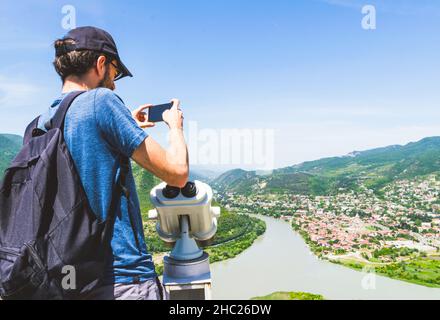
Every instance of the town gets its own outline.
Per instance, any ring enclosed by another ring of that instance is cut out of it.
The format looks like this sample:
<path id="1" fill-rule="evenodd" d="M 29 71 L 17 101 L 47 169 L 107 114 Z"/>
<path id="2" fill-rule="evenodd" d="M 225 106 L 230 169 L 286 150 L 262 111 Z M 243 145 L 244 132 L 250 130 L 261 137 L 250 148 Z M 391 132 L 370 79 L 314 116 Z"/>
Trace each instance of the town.
<path id="1" fill-rule="evenodd" d="M 440 179 L 434 175 L 410 180 L 398 180 L 375 193 L 362 185 L 358 191 L 341 190 L 336 195 L 320 196 L 299 195 L 284 193 L 280 194 L 257 192 L 249 196 L 240 195 L 229 192 L 217 194 L 217 199 L 228 209 L 239 212 L 268 215 L 289 221 L 294 229 L 301 234 L 313 252 L 321 258 L 332 260 L 347 259 L 363 262 L 375 262 L 380 263 L 404 261 L 415 257 L 438 256 L 440 249 Z"/>

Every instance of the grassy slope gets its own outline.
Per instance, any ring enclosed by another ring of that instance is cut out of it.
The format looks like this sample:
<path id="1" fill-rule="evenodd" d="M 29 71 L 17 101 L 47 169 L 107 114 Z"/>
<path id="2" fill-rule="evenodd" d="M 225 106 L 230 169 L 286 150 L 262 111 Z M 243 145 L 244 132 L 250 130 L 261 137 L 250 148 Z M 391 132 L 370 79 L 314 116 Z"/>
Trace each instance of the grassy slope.
<path id="1" fill-rule="evenodd" d="M 266 296 L 256 297 L 255 297 L 250 300 L 324 300 L 324 297 L 321 295 L 313 294 L 302 292 L 275 292 Z"/>
<path id="2" fill-rule="evenodd" d="M 146 214 L 149 209 L 153 209 L 149 198 L 151 189 L 162 181 L 146 170 L 143 169 L 132 161 L 132 167 L 133 175 L 135 180 L 137 192 L 140 204 L 141 211 L 143 215 L 143 219 L 146 220 L 147 216 Z"/>
<path id="3" fill-rule="evenodd" d="M 440 288 L 440 260 L 435 259 L 429 258 L 420 258 L 406 262 L 394 263 L 383 265 L 368 264 L 369 267 L 374 267 L 374 271 L 378 274 L 399 280 L 435 288 Z M 362 270 L 367 264 L 356 261 L 347 261 L 333 262 L 358 270 Z"/>

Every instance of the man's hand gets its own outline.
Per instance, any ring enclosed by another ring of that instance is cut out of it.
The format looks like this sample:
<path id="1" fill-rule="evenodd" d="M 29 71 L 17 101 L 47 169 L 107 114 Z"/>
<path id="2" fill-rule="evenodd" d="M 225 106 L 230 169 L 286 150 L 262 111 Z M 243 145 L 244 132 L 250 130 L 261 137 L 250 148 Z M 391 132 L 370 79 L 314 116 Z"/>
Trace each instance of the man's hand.
<path id="1" fill-rule="evenodd" d="M 183 127 L 183 114 L 180 108 L 179 109 L 180 103 L 181 102 L 177 99 L 172 99 L 171 101 L 173 104 L 172 108 L 163 112 L 163 118 L 165 122 L 166 122 L 170 129 L 182 129 Z"/>
<path id="2" fill-rule="evenodd" d="M 179 108 L 180 100 L 172 99 L 173 105 L 171 109 L 164 111 L 162 115 L 164 120 L 170 128 L 168 137 L 170 145 L 166 151 L 149 135 L 145 140 L 133 153 L 132 158 L 142 167 L 148 170 L 168 184 L 174 186 L 183 188 L 188 180 L 189 172 L 189 161 L 188 152 L 183 131 L 183 117 L 182 112 Z"/>
<path id="3" fill-rule="evenodd" d="M 154 125 L 156 124 L 152 122 L 148 122 L 148 120 L 145 115 L 144 110 L 149 108 L 153 106 L 152 104 L 146 104 L 141 106 L 132 112 L 132 116 L 138 125 L 142 128 L 148 128 L 156 126 Z"/>

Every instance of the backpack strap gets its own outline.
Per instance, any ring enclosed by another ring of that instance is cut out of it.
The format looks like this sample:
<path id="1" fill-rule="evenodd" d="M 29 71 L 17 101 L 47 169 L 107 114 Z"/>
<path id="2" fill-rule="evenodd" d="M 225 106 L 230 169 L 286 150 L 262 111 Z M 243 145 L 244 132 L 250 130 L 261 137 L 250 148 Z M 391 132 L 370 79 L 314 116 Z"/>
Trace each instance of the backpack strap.
<path id="1" fill-rule="evenodd" d="M 58 128 L 62 130 L 64 127 L 64 123 L 66 114 L 73 101 L 80 95 L 86 91 L 75 91 L 70 93 L 62 100 L 62 101 L 55 114 L 49 122 L 45 124 L 46 129 L 49 130 L 54 128 Z"/>
<path id="2" fill-rule="evenodd" d="M 76 91 L 68 94 L 62 101 L 56 113 L 52 119 L 45 124 L 45 129 L 49 130 L 53 128 L 58 128 L 62 129 L 66 113 L 74 99 L 85 91 Z M 23 141 L 23 145 L 27 144 L 31 138 L 42 135 L 46 133 L 45 131 L 38 128 L 38 124 L 41 116 L 36 117 L 27 127 L 25 131 Z"/>
<path id="3" fill-rule="evenodd" d="M 116 217 L 117 208 L 120 203 L 121 196 L 124 194 L 128 202 L 130 201 L 130 195 L 127 186 L 126 178 L 129 173 L 130 167 L 130 159 L 120 154 L 119 158 L 120 166 L 120 172 L 116 183 L 113 188 L 111 201 L 107 217 L 108 221 L 106 225 L 106 229 L 103 234 L 104 238 L 104 243 L 110 243 L 112 234 L 111 228 L 115 225 L 114 224 Z M 131 213 L 129 209 L 129 204 L 127 204 L 127 212 L 130 224 L 133 232 L 136 245 L 138 250 L 140 250 L 140 243 L 134 221 Z"/>
<path id="4" fill-rule="evenodd" d="M 127 184 L 126 179 L 129 173 L 130 169 L 130 162 L 129 158 L 126 157 L 121 155 L 120 158 L 120 174 L 117 183 L 119 187 L 120 192 L 124 194 L 128 202 L 131 202 L 130 201 L 130 193 L 127 187 Z M 133 218 L 132 214 L 129 209 L 129 203 L 128 204 L 127 208 L 127 212 L 129 219 L 129 220 L 134 236 L 136 245 L 138 249 L 139 251 L 140 249 L 140 243 L 135 226 L 134 218 Z"/>

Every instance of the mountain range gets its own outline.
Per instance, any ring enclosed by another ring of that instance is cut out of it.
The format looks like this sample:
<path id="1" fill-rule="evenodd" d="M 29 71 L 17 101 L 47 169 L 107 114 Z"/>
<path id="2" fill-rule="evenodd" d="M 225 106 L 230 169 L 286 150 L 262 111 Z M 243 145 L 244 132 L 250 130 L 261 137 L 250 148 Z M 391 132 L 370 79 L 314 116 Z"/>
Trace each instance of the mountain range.
<path id="1" fill-rule="evenodd" d="M 405 145 L 396 145 L 364 151 L 355 151 L 347 155 L 339 157 L 324 158 L 319 160 L 311 161 L 275 170 L 268 174 L 260 174 L 255 171 L 247 171 L 239 169 L 231 170 L 222 174 L 211 182 L 217 188 L 224 191 L 230 191 L 245 194 L 256 192 L 268 193 L 287 192 L 309 195 L 322 195 L 335 193 L 341 190 L 357 190 L 361 183 L 371 189 L 378 191 L 387 184 L 399 179 L 412 178 L 429 174 L 440 174 L 440 137 L 429 137 L 416 142 L 412 142 Z"/>
<path id="2" fill-rule="evenodd" d="M 395 145 L 363 151 L 355 151 L 345 156 L 325 158 L 274 170 L 268 173 L 238 169 L 231 170 L 219 175 L 212 171 L 200 170 L 192 170 L 190 174 L 190 180 L 200 180 L 211 184 L 216 188 L 222 191 L 231 191 L 243 194 L 249 194 L 255 192 L 271 193 L 286 192 L 309 195 L 322 195 L 335 193 L 341 190 L 356 190 L 361 183 L 367 187 L 378 191 L 385 185 L 396 180 L 432 174 L 440 175 L 440 137 L 428 137 L 416 142 L 412 142 L 405 145 Z M 141 207 L 149 208 L 149 190 L 161 181 L 147 171 L 133 164 L 133 172 L 137 186 Z M 7 134 L 0 134 L 0 172 L 3 172 L 21 147 L 22 136 Z"/>

